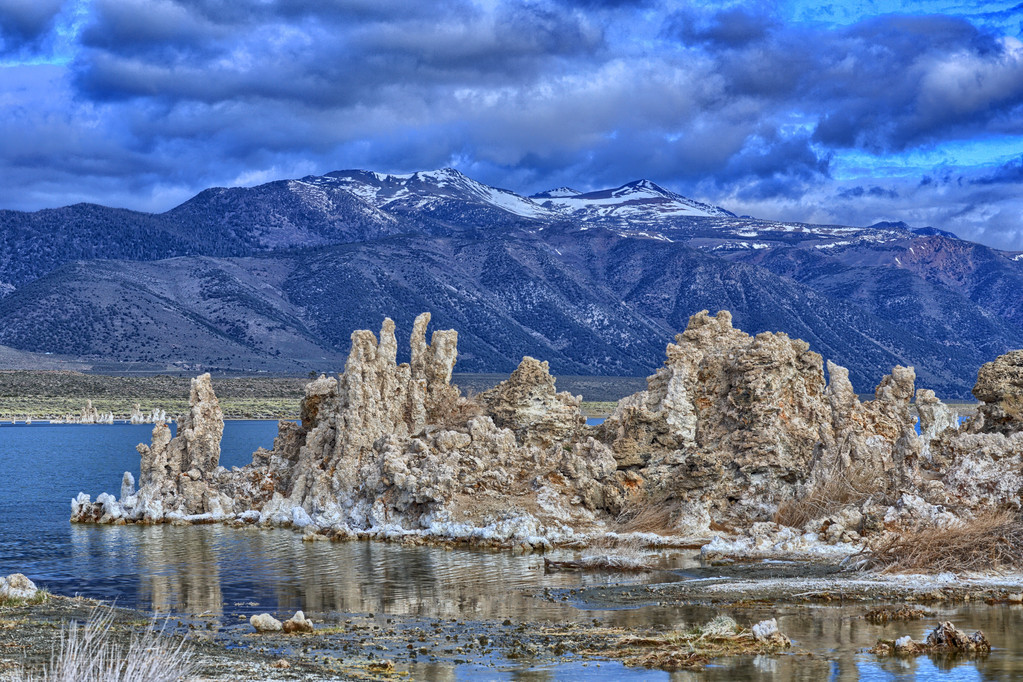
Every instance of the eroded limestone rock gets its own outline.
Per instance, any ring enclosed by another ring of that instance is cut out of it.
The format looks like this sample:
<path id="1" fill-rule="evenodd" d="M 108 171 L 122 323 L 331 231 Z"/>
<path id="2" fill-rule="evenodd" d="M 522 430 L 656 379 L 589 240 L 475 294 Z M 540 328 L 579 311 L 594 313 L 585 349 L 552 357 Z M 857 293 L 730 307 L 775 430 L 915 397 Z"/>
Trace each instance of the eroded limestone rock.
<path id="1" fill-rule="evenodd" d="M 829 384 L 825 383 L 822 360 L 806 343 L 779 333 L 762 333 L 753 337 L 733 328 L 727 310 L 714 317 L 705 311 L 691 317 L 688 328 L 668 347 L 666 364 L 648 379 L 648 390 L 622 400 L 601 431 L 622 469 L 634 469 L 646 483 L 649 499 L 667 498 L 678 501 L 683 511 L 676 526 L 694 530 L 714 524 L 770 520 L 782 502 L 800 497 L 824 479 L 857 468 L 874 472 L 883 479 L 882 488 L 891 489 L 913 478 L 921 446 L 916 435 L 910 405 L 915 374 L 911 368 L 898 367 L 878 385 L 875 401 L 860 403 L 848 379 L 848 370 L 828 362 Z"/>
<path id="2" fill-rule="evenodd" d="M 933 486 L 928 495 L 931 501 L 953 505 L 967 511 L 1004 508 L 1019 509 L 1023 500 L 1023 414 L 1019 411 L 1023 403 L 1023 351 L 1012 351 L 981 367 L 972 393 L 984 403 L 979 406 L 976 416 L 959 428 L 947 428 L 939 432 L 930 443 L 930 450 L 935 460 L 934 470 L 941 478 L 941 487 Z"/>
<path id="3" fill-rule="evenodd" d="M 113 522 L 120 519 L 156 522 L 174 518 L 205 516 L 219 518 L 233 511 L 233 499 L 218 488 L 220 445 L 223 430 L 223 415 L 213 389 L 210 374 L 204 374 L 191 381 L 190 410 L 179 422 L 178 435 L 172 438 L 170 428 L 164 423 L 155 424 L 151 445 L 139 444 L 138 449 L 141 457 L 138 493 L 133 491 L 133 477 L 127 471 L 123 482 L 120 501 L 107 494 L 100 495 L 95 503 L 91 503 L 88 495 L 80 494 L 72 504 L 72 522 Z"/>
<path id="4" fill-rule="evenodd" d="M 577 440 L 586 422 L 580 410 L 582 396 L 573 396 L 567 392 L 557 393 L 555 386 L 555 379 L 550 375 L 548 363 L 526 356 L 506 381 L 479 396 L 496 426 L 513 430 L 519 443 L 545 446 Z"/>

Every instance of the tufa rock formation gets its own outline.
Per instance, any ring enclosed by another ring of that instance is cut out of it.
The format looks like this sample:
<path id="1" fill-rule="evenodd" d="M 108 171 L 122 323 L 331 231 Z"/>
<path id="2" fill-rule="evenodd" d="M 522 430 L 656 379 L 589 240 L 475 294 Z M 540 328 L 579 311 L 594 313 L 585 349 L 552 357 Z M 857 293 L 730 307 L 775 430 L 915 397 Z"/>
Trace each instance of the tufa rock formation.
<path id="1" fill-rule="evenodd" d="M 303 611 L 298 610 L 293 617 L 283 622 L 282 626 L 284 632 L 289 634 L 294 633 L 312 633 L 315 629 L 312 622 L 305 617 Z"/>
<path id="2" fill-rule="evenodd" d="M 273 632 L 277 632 L 282 631 L 283 627 L 281 622 L 268 613 L 254 615 L 250 617 L 250 624 L 258 633 Z"/>
<path id="3" fill-rule="evenodd" d="M 971 393 L 982 403 L 975 418 L 968 427 L 969 431 L 975 433 L 997 433 L 1009 435 L 1023 430 L 1023 350 L 1016 350 L 1001 356 L 995 360 L 984 365 L 979 369 L 977 382 Z"/>
<path id="4" fill-rule="evenodd" d="M 27 600 L 35 598 L 39 592 L 35 584 L 23 574 L 19 573 L 14 573 L 0 579 L 0 601 L 7 600 Z"/>
<path id="5" fill-rule="evenodd" d="M 143 459 L 139 490 L 118 500 L 103 494 L 94 503 L 83 493 L 72 504 L 72 519 L 78 522 L 231 520 L 308 528 L 345 538 L 370 531 L 379 536 L 413 533 L 466 537 L 508 544 L 572 537 L 576 529 L 591 526 L 620 505 L 623 492 L 609 448 L 579 431 L 585 423 L 577 398 L 557 394 L 546 364 L 529 359 L 483 403 L 462 397 L 450 382 L 458 337 L 454 331 L 436 331 L 426 343 L 427 313 L 416 318 L 411 337 L 411 362 L 398 364 L 393 321 L 385 320 L 379 338 L 367 331 L 355 331 L 345 371 L 338 379 L 321 377 L 307 386 L 299 424 L 282 421 L 272 450 L 257 450 L 250 465 L 229 472 L 217 466 L 222 420 L 207 374 L 193 382 L 190 413 L 180 425 L 179 437 L 172 439 L 165 424 L 154 428 L 152 445 L 138 447 Z M 534 413 L 538 430 L 501 427 L 494 422 Z"/>
<path id="6" fill-rule="evenodd" d="M 916 393 L 922 436 L 915 431 L 913 368 L 897 367 L 879 383 L 873 401 L 860 402 L 843 367 L 824 362 L 806 343 L 776 332 L 750 336 L 734 328 L 726 310 L 713 317 L 703 310 L 668 347 L 665 365 L 647 380 L 647 389 L 620 401 L 614 413 L 599 427 L 587 427 L 577 397 L 558 392 L 547 363 L 526 357 L 506 381 L 475 398 L 463 396 L 450 382 L 457 355 L 457 333 L 436 330 L 427 342 L 428 313 L 416 318 L 410 338 L 411 362 L 398 364 L 394 322 L 385 320 L 379 334 L 356 330 L 345 370 L 338 378 L 322 376 L 307 385 L 299 423 L 281 422 L 272 450 L 258 449 L 249 465 L 228 471 L 218 465 L 223 418 L 207 374 L 193 381 L 189 412 L 173 440 L 166 424 L 156 424 L 151 445 L 142 445 L 139 490 L 127 473 L 119 500 L 104 494 L 94 503 L 83 493 L 71 504 L 74 522 L 222 522 L 298 527 L 311 536 L 454 540 L 524 547 L 582 543 L 596 534 L 638 527 L 671 535 L 707 534 L 711 528 L 741 531 L 735 540 L 716 539 L 709 550 L 751 553 L 857 551 L 864 536 L 916 525 L 948 523 L 981 507 L 1019 505 L 1023 430 L 1011 407 L 1019 391 L 1018 363 L 1001 358 L 982 372 L 977 391 L 992 406 L 961 432 L 955 416 L 926 389 Z"/>

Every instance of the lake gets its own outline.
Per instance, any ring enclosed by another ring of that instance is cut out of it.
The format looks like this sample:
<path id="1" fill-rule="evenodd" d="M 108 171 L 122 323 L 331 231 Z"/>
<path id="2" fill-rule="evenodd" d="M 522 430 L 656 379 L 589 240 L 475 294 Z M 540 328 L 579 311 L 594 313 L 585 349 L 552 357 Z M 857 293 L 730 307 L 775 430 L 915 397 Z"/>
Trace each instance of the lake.
<path id="1" fill-rule="evenodd" d="M 585 604 L 536 598 L 536 593 L 628 580 L 644 583 L 686 579 L 686 566 L 695 565 L 695 552 L 675 552 L 664 560 L 671 569 L 625 577 L 599 573 L 544 572 L 542 556 L 361 542 L 302 542 L 300 534 L 281 530 L 234 529 L 217 526 L 73 526 L 69 523 L 70 501 L 78 492 L 118 494 L 124 470 L 138 476 L 137 442 L 149 442 L 152 425 L 0 425 L 0 576 L 20 571 L 54 593 L 114 600 L 122 606 L 181 617 L 212 616 L 235 628 L 248 628 L 240 616 L 267 611 L 285 616 L 301 608 L 311 617 L 336 619 L 346 614 L 404 617 L 418 619 L 581 621 L 597 617 L 612 625 L 673 627 L 709 620 L 718 611 L 707 607 L 643 607 L 636 609 L 587 609 Z M 964 629 L 982 628 L 998 649 L 986 661 L 937 663 L 928 658 L 881 662 L 861 651 L 881 636 L 892 637 L 896 629 L 920 637 L 934 620 L 879 627 L 856 618 L 863 607 L 766 607 L 728 610 L 741 624 L 776 615 L 783 630 L 815 658 L 788 656 L 733 661 L 700 674 L 703 679 L 790 679 L 822 676 L 826 679 L 1013 679 L 1023 665 L 1023 607 L 968 605 L 936 609 Z M 226 423 L 221 463 L 229 467 L 248 463 L 255 448 L 272 446 L 276 422 L 231 421 Z M 685 679 L 689 677 L 603 664 L 599 669 L 571 663 L 549 667 L 540 679 Z M 503 660 L 494 668 L 437 663 L 456 678 L 523 679 L 528 663 Z"/>

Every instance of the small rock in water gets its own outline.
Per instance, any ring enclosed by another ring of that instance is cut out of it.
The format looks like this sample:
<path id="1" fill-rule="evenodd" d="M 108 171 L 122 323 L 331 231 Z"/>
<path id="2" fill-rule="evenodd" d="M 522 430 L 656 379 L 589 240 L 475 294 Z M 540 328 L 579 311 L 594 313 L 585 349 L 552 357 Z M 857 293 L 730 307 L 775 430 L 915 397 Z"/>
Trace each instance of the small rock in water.
<path id="1" fill-rule="evenodd" d="M 923 642 L 914 641 L 909 635 L 893 640 L 879 640 L 869 652 L 882 656 L 899 655 L 916 655 L 922 653 L 957 653 L 979 655 L 985 655 L 991 651 L 991 646 L 982 631 L 977 631 L 972 635 L 968 635 L 954 626 L 951 622 L 943 621 L 931 631 Z"/>
<path id="2" fill-rule="evenodd" d="M 250 624 L 259 632 L 268 632 L 281 631 L 283 628 L 282 623 L 268 613 L 253 615 L 250 619 Z"/>
<path id="3" fill-rule="evenodd" d="M 758 641 L 766 643 L 770 645 L 787 647 L 791 645 L 790 639 L 780 632 L 778 626 L 776 619 L 763 620 L 752 627 L 754 638 Z"/>
<path id="4" fill-rule="evenodd" d="M 37 594 L 38 590 L 35 584 L 23 574 L 16 573 L 0 579 L 0 598 L 15 599 L 31 599 Z"/>
<path id="5" fill-rule="evenodd" d="M 280 659 L 270 665 L 272 668 L 279 669 L 288 669 L 291 667 L 289 662 L 285 659 Z"/>
<path id="6" fill-rule="evenodd" d="M 991 646 L 982 631 L 977 631 L 972 635 L 968 636 L 962 631 L 955 627 L 951 622 L 946 621 L 941 623 L 926 637 L 926 644 L 935 649 L 942 650 L 985 653 L 991 651 Z"/>
<path id="7" fill-rule="evenodd" d="M 305 617 L 303 611 L 298 610 L 292 618 L 283 623 L 283 630 L 287 633 L 312 633 L 314 629 L 312 622 Z"/>

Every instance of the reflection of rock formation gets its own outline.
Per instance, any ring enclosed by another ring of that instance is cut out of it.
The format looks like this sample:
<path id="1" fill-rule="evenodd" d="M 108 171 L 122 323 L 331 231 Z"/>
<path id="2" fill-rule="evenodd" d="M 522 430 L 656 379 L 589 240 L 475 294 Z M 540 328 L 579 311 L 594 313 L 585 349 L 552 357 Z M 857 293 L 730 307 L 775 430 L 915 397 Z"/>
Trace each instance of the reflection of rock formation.
<path id="1" fill-rule="evenodd" d="M 150 603 L 153 611 L 198 614 L 222 615 L 223 605 L 220 566 L 225 560 L 223 551 L 217 552 L 216 537 L 196 529 L 167 526 L 156 526 L 142 530 L 137 547 L 139 563 L 147 568 L 140 577 L 139 600 L 143 603 Z"/>
<path id="2" fill-rule="evenodd" d="M 250 465 L 229 472 L 218 465 L 222 417 L 208 374 L 193 381 L 190 412 L 174 439 L 165 425 L 156 425 L 151 446 L 140 446 L 142 474 L 138 493 L 126 485 L 120 501 L 104 494 L 93 505 L 84 494 L 75 502 L 73 517 L 79 521 L 225 520 L 302 527 L 337 537 L 398 537 L 414 533 L 509 545 L 577 541 L 577 533 L 609 528 L 620 514 L 654 506 L 666 510 L 665 530 L 704 532 L 714 523 L 735 527 L 772 519 L 780 505 L 803 498 L 840 477 L 871 476 L 872 506 L 812 526 L 833 541 L 860 537 L 842 524 L 862 524 L 868 515 L 894 525 L 944 517 L 940 505 L 955 501 L 966 509 L 1018 503 L 1021 443 L 1019 359 L 1008 355 L 982 369 L 977 393 L 986 403 L 975 423 L 959 433 L 954 416 L 927 390 L 917 394 L 923 437 L 915 435 L 912 407 L 915 372 L 898 366 L 880 382 L 872 401 L 859 402 L 843 368 L 828 362 L 828 384 L 821 357 L 785 334 L 762 333 L 752 337 L 732 327 L 729 313 L 698 313 L 668 347 L 666 364 L 648 379 L 648 389 L 624 399 L 601 428 L 586 428 L 577 397 L 557 393 L 546 364 L 527 357 L 506 382 L 472 400 L 449 383 L 457 352 L 455 331 L 438 331 L 426 342 L 427 314 L 417 317 L 411 337 L 411 363 L 398 364 L 394 323 L 386 319 L 378 338 L 369 331 L 355 331 L 345 372 L 337 379 L 322 377 L 307 385 L 300 424 L 282 422 L 272 451 L 257 450 Z M 761 536 L 776 531 L 761 525 Z"/>

